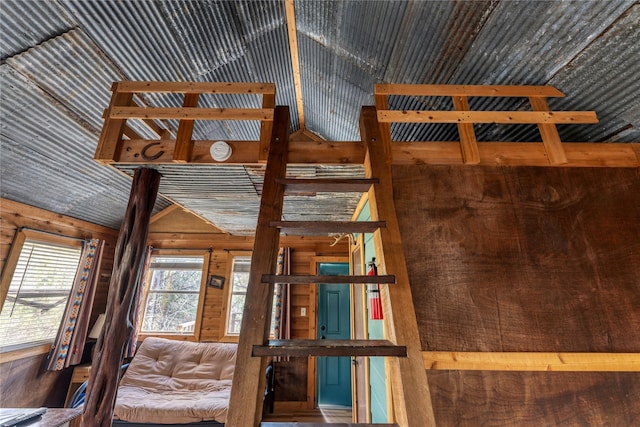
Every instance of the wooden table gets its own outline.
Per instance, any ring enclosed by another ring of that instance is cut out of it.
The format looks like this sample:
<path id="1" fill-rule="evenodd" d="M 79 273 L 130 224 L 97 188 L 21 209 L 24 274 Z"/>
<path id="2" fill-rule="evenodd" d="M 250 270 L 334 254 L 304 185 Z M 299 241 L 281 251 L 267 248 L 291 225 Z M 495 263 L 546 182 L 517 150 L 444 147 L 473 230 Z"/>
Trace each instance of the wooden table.
<path id="1" fill-rule="evenodd" d="M 47 411 L 41 416 L 19 424 L 20 427 L 62 427 L 66 426 L 73 427 L 79 427 L 83 408 L 47 408 Z M 31 409 L 38 409 L 36 408 L 0 408 L 0 419 L 3 419 L 4 415 L 14 414 L 18 412 L 24 412 Z"/>

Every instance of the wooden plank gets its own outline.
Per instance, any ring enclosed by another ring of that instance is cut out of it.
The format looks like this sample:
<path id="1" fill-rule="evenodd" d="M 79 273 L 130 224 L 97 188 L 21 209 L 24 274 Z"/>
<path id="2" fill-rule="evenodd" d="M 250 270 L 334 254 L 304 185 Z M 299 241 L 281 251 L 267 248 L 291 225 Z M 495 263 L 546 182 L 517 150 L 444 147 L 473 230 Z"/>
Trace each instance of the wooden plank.
<path id="1" fill-rule="evenodd" d="M 109 119 L 176 119 L 207 120 L 273 120 L 273 109 L 231 108 L 210 108 L 166 107 L 115 107 L 110 111 Z"/>
<path id="2" fill-rule="evenodd" d="M 295 14 L 295 9 L 294 0 L 285 0 L 285 6 L 289 44 L 294 84 L 294 88 L 296 96 L 296 106 L 298 114 L 300 129 L 305 129 L 304 105 L 303 100 L 299 58 L 297 36 L 297 28 Z"/>
<path id="3" fill-rule="evenodd" d="M 302 179 L 288 178 L 276 180 L 277 182 L 285 187 L 285 193 L 290 194 L 310 192 L 364 192 L 368 191 L 372 184 L 379 181 L 376 179 L 342 179 L 338 178 L 318 179 Z"/>
<path id="4" fill-rule="evenodd" d="M 291 234 L 304 235 L 320 235 L 328 233 L 370 233 L 386 225 L 385 221 L 331 221 L 271 221 L 269 226 L 279 228 Z"/>
<path id="5" fill-rule="evenodd" d="M 118 119 L 110 117 L 114 108 L 131 105 L 133 101 L 133 94 L 129 93 L 124 93 L 120 91 L 120 87 L 121 83 L 115 83 L 111 89 L 113 93 L 111 99 L 110 104 L 106 112 L 106 117 L 94 156 L 95 161 L 107 164 L 118 160 L 118 155 L 122 150 L 122 137 L 126 124 L 126 118 Z"/>
<path id="6" fill-rule="evenodd" d="M 406 357 L 406 347 L 394 345 L 392 342 L 385 340 L 269 340 L 266 345 L 254 345 L 253 350 L 253 355 L 257 357 L 272 356 L 286 356 L 297 357 L 320 356 L 355 356 Z"/>
<path id="7" fill-rule="evenodd" d="M 263 275 L 261 280 L 265 283 L 313 284 L 321 283 L 326 284 L 362 284 L 366 283 L 381 284 L 391 284 L 395 283 L 395 276 L 391 275 L 379 275 L 375 276 L 363 275 Z"/>
<path id="8" fill-rule="evenodd" d="M 375 250 L 379 263 L 379 273 L 384 275 L 391 271 L 396 277 L 396 285 L 381 289 L 384 306 L 386 333 L 389 340 L 407 348 L 408 359 L 390 359 L 393 398 L 396 420 L 402 427 L 419 426 L 436 426 L 427 379 L 421 352 L 421 343 L 404 254 L 393 198 L 393 187 L 391 175 L 391 137 L 378 122 L 375 107 L 363 107 L 360 119 L 361 137 L 367 148 L 365 167 L 366 177 L 377 177 L 381 181 L 369 191 L 369 202 L 372 221 L 383 219 L 387 222 L 387 227 L 378 230 L 374 235 Z"/>
<path id="9" fill-rule="evenodd" d="M 557 123 L 564 124 L 588 124 L 599 123 L 594 111 L 555 111 L 551 112 L 533 111 L 471 111 L 467 112 L 449 111 L 433 111 L 429 110 L 419 111 L 407 111 L 383 110 L 378 112 L 378 118 L 380 122 L 387 123 L 483 123 L 517 124 Z"/>
<path id="10" fill-rule="evenodd" d="M 2 275 L 0 279 L 0 312 L 1 312 L 8 293 L 13 276 L 16 267 L 26 238 L 26 234 L 19 230 L 14 236 L 8 256 L 2 268 Z"/>
<path id="11" fill-rule="evenodd" d="M 640 372 L 640 353 L 589 353 L 579 352 L 571 353 L 561 352 L 557 353 L 547 352 L 458 352 L 426 351 L 423 354 L 426 369 L 437 370 L 473 370 L 496 371 L 595 371 L 618 372 Z"/>
<path id="12" fill-rule="evenodd" d="M 602 143 L 574 142 L 563 144 L 569 162 L 561 166 L 576 167 L 640 167 L 640 162 L 640 143 Z M 291 142 L 291 148 L 289 153 L 290 165 L 318 164 L 337 165 L 363 164 L 364 152 L 362 142 L 347 141 L 341 142 L 305 142 Z M 480 157 L 480 164 L 487 165 L 531 166 L 555 166 L 550 165 L 543 146 L 538 142 L 480 142 L 478 146 Z M 462 165 L 459 142 L 441 141 L 417 142 L 395 141 L 392 146 L 394 165 L 411 164 L 441 164 Z M 125 140 L 117 164 L 167 164 L 172 162 L 173 140 Z M 257 153 L 259 143 L 255 141 L 227 141 L 233 151 L 231 158 L 225 164 L 259 165 Z M 207 164 L 214 163 L 208 150 L 214 141 L 208 140 L 195 140 L 191 162 L 197 164 Z M 153 153 L 165 151 L 160 157 L 152 161 L 146 161 L 141 158 L 140 152 L 148 143 L 156 143 Z"/>
<path id="13" fill-rule="evenodd" d="M 559 135 L 555 124 L 547 124 L 539 123 L 538 126 L 547 155 L 551 164 L 557 165 L 566 164 L 567 162 L 567 158 Z M 533 110 L 546 112 L 550 111 L 546 98 L 536 97 L 530 97 L 530 102 Z"/>
<path id="14" fill-rule="evenodd" d="M 477 142 L 474 130 L 474 125 L 471 123 L 458 123 L 457 126 L 460 139 L 460 146 L 462 155 L 463 163 L 468 164 L 478 164 L 480 161 Z M 453 104 L 456 111 L 469 111 L 469 105 L 467 97 L 461 96 L 455 96 L 453 99 Z"/>
<path id="15" fill-rule="evenodd" d="M 174 212 L 179 210 L 183 210 L 182 206 L 175 204 L 173 204 L 159 212 L 151 217 L 150 221 L 150 225 L 162 218 Z"/>
<path id="16" fill-rule="evenodd" d="M 285 178 L 288 146 L 288 139 L 290 132 L 290 119 L 288 107 L 275 107 L 274 126 L 265 176 L 261 203 L 256 230 L 253 254 L 261 254 L 252 258 L 236 362 L 237 369 L 233 377 L 229 409 L 226 423 L 231 426 L 256 426 L 261 420 L 263 392 L 265 384 L 264 373 L 267 361 L 251 357 L 253 346 L 263 344 L 270 336 L 270 322 L 274 284 L 262 285 L 261 278 L 264 273 L 275 274 L 279 242 L 279 230 L 268 226 L 269 222 L 281 218 L 283 205 L 284 188 L 276 183 L 275 178 Z"/>
<path id="17" fill-rule="evenodd" d="M 375 84 L 374 89 L 374 95 L 396 95 L 419 96 L 471 96 L 494 97 L 530 97 L 534 96 L 549 97 L 564 97 L 564 94 L 552 86 L 530 86 L 492 85 L 426 85 L 404 84 Z"/>
<path id="18" fill-rule="evenodd" d="M 179 122 L 173 155 L 173 161 L 179 163 L 185 163 L 190 161 L 193 147 L 192 136 L 195 122 L 193 120 L 183 119 Z M 184 95 L 183 107 L 188 108 L 197 107 L 199 96 L 199 94 L 189 93 Z"/>
<path id="19" fill-rule="evenodd" d="M 205 93 L 232 94 L 274 94 L 276 89 L 275 83 L 251 83 L 229 82 L 178 82 L 156 81 L 123 81 L 118 83 L 120 92 L 143 93 L 151 92 L 170 93 L 196 93 L 201 94 Z"/>
<path id="20" fill-rule="evenodd" d="M 260 145 L 258 155 L 258 162 L 265 163 L 267 159 L 269 147 L 269 144 L 273 127 L 273 121 L 261 121 L 260 140 Z M 262 109 L 271 109 L 275 108 L 275 94 L 265 94 L 263 96 Z"/>
<path id="21" fill-rule="evenodd" d="M 94 349 L 93 362 L 87 392 L 87 396 L 82 419 L 82 426 L 91 427 L 111 427 L 113 412 L 125 347 L 130 335 L 132 327 L 130 321 L 133 302 L 138 296 L 139 290 L 137 283 L 143 266 L 150 218 L 152 213 L 160 182 L 160 173 L 152 169 L 137 169 L 134 175 L 130 197 L 117 243 L 109 289 L 105 324 Z"/>

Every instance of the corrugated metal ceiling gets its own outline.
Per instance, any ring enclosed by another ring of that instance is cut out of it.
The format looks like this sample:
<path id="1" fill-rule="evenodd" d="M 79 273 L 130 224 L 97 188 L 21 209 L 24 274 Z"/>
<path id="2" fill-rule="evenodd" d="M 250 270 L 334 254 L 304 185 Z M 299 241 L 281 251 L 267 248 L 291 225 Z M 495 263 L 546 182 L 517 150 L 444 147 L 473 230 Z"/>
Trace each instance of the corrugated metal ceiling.
<path id="1" fill-rule="evenodd" d="M 277 89 L 277 104 L 290 106 L 293 132 L 300 129 L 289 44 L 284 0 L 260 1 L 28 1 L 5 0 L 0 3 L 1 106 L 1 196 L 110 227 L 118 227 L 128 199 L 130 181 L 125 176 L 92 160 L 112 82 L 117 80 L 220 81 L 275 82 Z M 560 126 L 561 137 L 568 141 L 640 141 L 640 6 L 636 0 L 586 1 L 408 1 L 294 0 L 305 129 L 328 140 L 357 140 L 359 108 L 372 104 L 374 83 L 551 84 L 567 94 L 566 98 L 552 100 L 552 108 L 567 110 L 596 110 L 601 123 L 590 126 Z M 176 201 L 233 234 L 250 234 L 255 224 L 263 171 L 259 167 L 160 167 L 163 177 L 157 211 Z M 285 215 L 292 219 L 326 217 L 328 213 L 347 219 L 358 197 L 351 194 L 344 198 L 332 197 L 328 208 L 294 198 L 287 202 Z M 258 124 L 228 121 L 197 126 L 194 136 L 199 139 L 258 139 Z M 451 140 L 457 138 L 454 126 L 392 126 L 395 140 Z M 539 140 L 535 126 L 477 126 L 479 140 Z M 391 98 L 394 108 L 430 108 L 441 100 Z M 226 99 L 206 98 L 206 106 L 244 106 L 248 100 L 231 96 Z M 145 103 L 162 106 L 179 104 L 177 96 L 145 97 Z M 307 168 L 294 173 L 312 175 L 339 172 L 335 169 Z M 474 107 L 491 105 L 488 99 L 471 99 Z M 354 177 L 362 174 L 359 168 L 340 171 Z M 504 107 L 518 108 L 517 100 Z"/>

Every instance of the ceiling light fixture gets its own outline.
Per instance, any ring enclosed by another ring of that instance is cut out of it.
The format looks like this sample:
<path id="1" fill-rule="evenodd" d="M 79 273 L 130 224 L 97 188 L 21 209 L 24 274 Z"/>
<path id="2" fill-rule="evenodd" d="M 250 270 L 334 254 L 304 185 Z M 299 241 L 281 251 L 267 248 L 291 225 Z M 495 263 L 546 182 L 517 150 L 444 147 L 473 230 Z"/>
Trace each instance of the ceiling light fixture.
<path id="1" fill-rule="evenodd" d="M 210 148 L 210 152 L 212 159 L 218 162 L 223 162 L 229 159 L 232 153 L 232 149 L 229 144 L 224 141 L 217 141 L 212 144 Z"/>

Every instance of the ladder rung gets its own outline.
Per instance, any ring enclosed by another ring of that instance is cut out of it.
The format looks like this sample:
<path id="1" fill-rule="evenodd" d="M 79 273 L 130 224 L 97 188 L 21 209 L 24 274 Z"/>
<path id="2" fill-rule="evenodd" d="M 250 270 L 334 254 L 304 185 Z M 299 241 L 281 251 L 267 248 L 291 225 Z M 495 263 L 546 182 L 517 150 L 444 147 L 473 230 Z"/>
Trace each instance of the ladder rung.
<path id="1" fill-rule="evenodd" d="M 283 185 L 287 194 L 303 193 L 308 192 L 363 192 L 368 191 L 371 186 L 379 182 L 378 178 L 362 179 L 347 179 L 335 178 L 313 179 L 280 178 L 275 181 Z"/>
<path id="2" fill-rule="evenodd" d="M 285 422 L 261 422 L 260 426 L 263 427 L 322 427 L 326 426 L 335 427 L 398 427 L 398 424 L 382 424 L 352 423 L 315 423 L 303 422 L 287 421 Z"/>
<path id="3" fill-rule="evenodd" d="M 371 233 L 378 229 L 386 226 L 386 221 L 296 221 L 272 221 L 268 224 L 272 227 L 279 228 L 289 233 L 304 235 L 308 235 L 332 233 Z"/>
<path id="4" fill-rule="evenodd" d="M 397 346 L 386 340 L 270 340 L 267 345 L 254 345 L 252 355 L 256 357 L 269 356 L 289 356 L 296 357 L 319 356 L 382 356 L 407 357 L 407 350 L 405 346 Z"/>
<path id="5" fill-rule="evenodd" d="M 395 284 L 395 275 L 389 275 L 370 276 L 360 275 L 265 275 L 262 276 L 262 283 L 271 283 L 278 284 L 282 283 L 293 284 L 315 284 L 319 283 L 328 284 Z"/>

